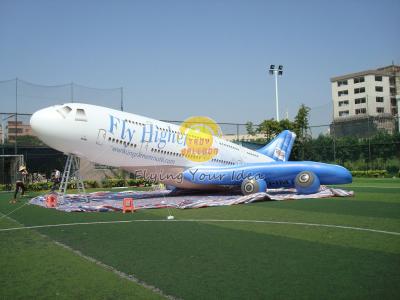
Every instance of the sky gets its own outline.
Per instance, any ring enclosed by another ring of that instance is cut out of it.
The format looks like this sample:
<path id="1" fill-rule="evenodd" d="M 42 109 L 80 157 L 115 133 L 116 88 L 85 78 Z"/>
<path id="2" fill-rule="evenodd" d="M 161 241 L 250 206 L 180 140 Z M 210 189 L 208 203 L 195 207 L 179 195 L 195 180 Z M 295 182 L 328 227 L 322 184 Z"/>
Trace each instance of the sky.
<path id="1" fill-rule="evenodd" d="M 102 88 L 124 87 L 124 110 L 159 119 L 182 120 L 195 115 L 208 116 L 219 122 L 258 122 L 275 116 L 275 87 L 273 77 L 268 74 L 269 64 L 284 65 L 284 74 L 279 80 L 280 116 L 293 118 L 302 102 L 312 108 L 312 124 L 328 124 L 332 117 L 330 78 L 339 75 L 400 63 L 400 0 L 363 1 L 359 0 L 317 1 L 234 1 L 153 1 L 84 1 L 62 0 L 40 1 L 0 0 L 0 81 L 18 77 L 29 82 L 46 85 L 58 85 L 72 82 L 87 86 Z M 11 104 L 2 94 L 0 84 L 0 112 Z M 23 106 L 25 113 L 39 108 L 27 99 Z M 111 96 L 109 106 L 118 107 L 117 99 Z"/>

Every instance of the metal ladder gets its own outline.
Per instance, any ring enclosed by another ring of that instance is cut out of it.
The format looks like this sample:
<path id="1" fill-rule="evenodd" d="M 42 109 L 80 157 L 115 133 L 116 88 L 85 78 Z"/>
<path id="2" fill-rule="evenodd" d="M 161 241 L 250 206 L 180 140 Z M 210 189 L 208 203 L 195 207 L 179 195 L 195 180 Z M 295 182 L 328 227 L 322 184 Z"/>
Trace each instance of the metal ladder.
<path id="1" fill-rule="evenodd" d="M 70 179 L 74 178 L 76 182 L 76 187 L 80 195 L 81 195 L 85 198 L 86 202 L 89 202 L 87 196 L 85 189 L 84 184 L 80 175 L 80 161 L 79 157 L 76 156 L 72 154 L 69 154 L 66 161 L 59 189 L 59 193 L 61 194 L 62 198 L 65 196 L 68 185 Z"/>

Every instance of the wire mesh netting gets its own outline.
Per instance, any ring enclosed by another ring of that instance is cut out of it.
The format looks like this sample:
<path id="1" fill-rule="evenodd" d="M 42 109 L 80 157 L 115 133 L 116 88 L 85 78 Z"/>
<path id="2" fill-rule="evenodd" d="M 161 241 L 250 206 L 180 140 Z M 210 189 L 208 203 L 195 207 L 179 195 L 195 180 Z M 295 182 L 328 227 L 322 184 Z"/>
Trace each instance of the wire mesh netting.
<path id="1" fill-rule="evenodd" d="M 47 147 L 39 140 L 34 135 L 29 125 L 29 121 L 32 113 L 38 110 L 49 106 L 71 102 L 80 102 L 105 106 L 116 109 L 123 109 L 123 88 L 104 89 L 94 88 L 72 83 L 50 86 L 36 84 L 20 79 L 10 80 L 0 81 L 0 143 L 1 147 L 0 152 L 0 184 L 8 184 L 13 181 L 12 173 L 13 168 L 11 165 L 12 155 L 23 155 L 29 168 L 32 172 L 49 176 L 52 168 L 56 168 L 61 169 L 64 162 L 64 158 L 63 154 Z"/>
<path id="2" fill-rule="evenodd" d="M 0 81 L 0 116 L 1 120 L 0 129 L 1 144 L 0 155 L 23 155 L 26 163 L 33 172 L 49 175 L 53 168 L 62 169 L 65 159 L 63 154 L 48 147 L 35 137 L 29 125 L 29 120 L 32 113 L 38 110 L 52 105 L 73 102 L 80 102 L 98 105 L 116 109 L 123 109 L 123 88 L 104 89 L 94 88 L 72 83 L 50 86 L 40 85 L 18 79 Z M 309 126 L 307 132 L 307 141 L 300 139 L 295 144 L 291 158 L 297 160 L 302 159 L 329 162 L 336 162 L 347 165 L 353 168 L 387 168 L 388 164 L 394 165 L 394 169 L 399 167 L 400 153 L 398 135 L 398 118 L 390 114 L 384 114 L 373 117 L 363 114 L 345 122 L 339 121 L 332 121 L 333 113 L 332 101 L 312 107 L 309 111 L 308 116 Z M 254 133 L 249 132 L 248 124 L 232 122 L 219 123 L 223 139 L 239 143 L 248 148 L 258 149 L 272 137 L 261 130 L 258 124 L 253 125 Z M 0 184 L 10 182 L 8 164 L 3 162 L 0 171 Z M 164 120 L 178 125 L 182 124 L 182 120 Z"/>
<path id="3" fill-rule="evenodd" d="M 30 113 L 45 107 L 57 104 L 62 104 L 68 102 L 82 102 L 86 103 L 106 106 L 120 110 L 123 102 L 123 88 L 103 89 L 88 87 L 74 83 L 50 86 L 40 85 L 32 83 L 19 79 L 12 80 L 0 81 L 0 94 L 1 112 L 18 113 Z"/>
<path id="4" fill-rule="evenodd" d="M 123 109 L 123 88 L 103 89 L 88 87 L 73 83 L 50 86 L 40 85 L 32 83 L 19 79 L 10 80 L 0 81 L 0 110 L 1 126 L 0 131 L 2 144 L 5 144 L 6 140 L 10 141 L 15 144 L 15 140 L 17 140 L 17 144 L 26 145 L 35 144 L 33 139 L 26 137 L 32 134 L 28 125 L 31 114 L 38 110 L 52 105 L 61 104 L 69 102 L 80 102 L 105 106 L 116 109 Z"/>

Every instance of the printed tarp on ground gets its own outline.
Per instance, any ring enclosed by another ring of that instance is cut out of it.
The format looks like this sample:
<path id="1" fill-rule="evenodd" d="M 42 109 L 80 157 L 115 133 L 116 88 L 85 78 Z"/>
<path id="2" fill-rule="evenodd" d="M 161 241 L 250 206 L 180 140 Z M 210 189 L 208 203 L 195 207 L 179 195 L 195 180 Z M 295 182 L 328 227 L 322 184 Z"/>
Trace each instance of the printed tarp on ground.
<path id="1" fill-rule="evenodd" d="M 190 208 L 197 208 L 251 203 L 257 201 L 278 200 L 290 200 L 310 198 L 342 197 L 353 196 L 353 192 L 340 189 L 326 187 L 322 186 L 319 192 L 315 194 L 305 195 L 297 194 L 295 189 L 271 189 L 266 192 L 257 193 L 249 195 L 219 193 L 211 194 L 186 194 L 175 193 L 169 190 L 143 191 L 130 191 L 114 192 L 106 191 L 87 194 L 87 201 L 84 195 L 72 194 L 57 197 L 57 210 L 68 212 L 83 212 L 118 211 L 122 210 L 122 202 L 124 198 L 133 198 L 135 210 L 139 209 L 162 208 L 170 207 L 183 209 Z M 29 203 L 35 205 L 46 207 L 46 199 L 48 195 L 42 195 L 31 199 Z"/>

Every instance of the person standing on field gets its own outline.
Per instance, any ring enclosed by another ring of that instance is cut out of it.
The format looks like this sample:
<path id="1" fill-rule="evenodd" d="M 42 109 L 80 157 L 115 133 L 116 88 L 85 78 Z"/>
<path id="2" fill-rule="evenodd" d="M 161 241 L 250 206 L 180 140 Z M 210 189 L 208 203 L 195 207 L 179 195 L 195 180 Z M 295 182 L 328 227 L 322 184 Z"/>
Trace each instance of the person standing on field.
<path id="1" fill-rule="evenodd" d="M 25 166 L 20 166 L 16 175 L 16 179 L 14 196 L 10 203 L 16 203 L 17 201 L 17 195 L 19 191 L 20 189 L 21 191 L 21 196 L 24 196 L 26 188 L 25 187 L 25 186 L 27 179 L 28 172 Z"/>
<path id="2" fill-rule="evenodd" d="M 61 172 L 58 170 L 56 168 L 53 172 L 52 177 L 53 184 L 51 188 L 51 192 L 54 192 L 57 188 L 58 190 L 61 180 Z"/>

